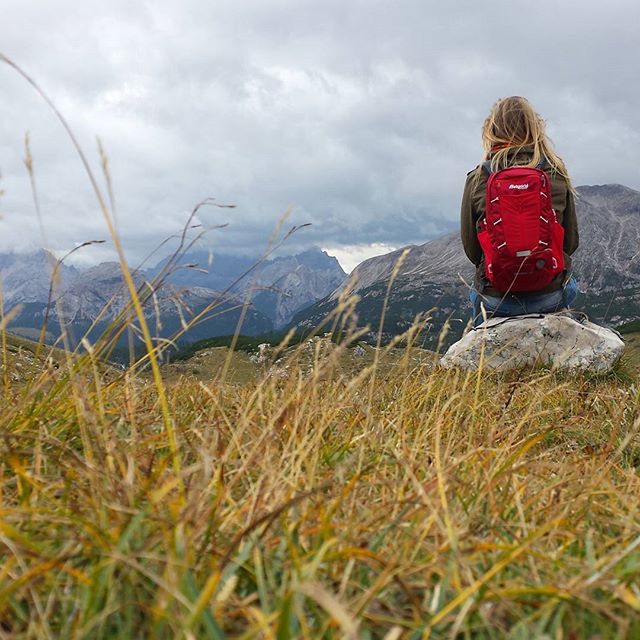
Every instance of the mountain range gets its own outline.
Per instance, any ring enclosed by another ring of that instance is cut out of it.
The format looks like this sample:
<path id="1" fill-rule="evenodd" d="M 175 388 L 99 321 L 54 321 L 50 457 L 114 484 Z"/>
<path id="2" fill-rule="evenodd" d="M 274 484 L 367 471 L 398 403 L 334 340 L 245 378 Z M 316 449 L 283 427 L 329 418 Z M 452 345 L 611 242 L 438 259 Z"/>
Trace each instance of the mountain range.
<path id="1" fill-rule="evenodd" d="M 274 328 L 279 329 L 288 324 L 297 311 L 324 297 L 342 283 L 346 275 L 336 258 L 317 248 L 294 255 L 281 257 L 259 262 L 258 258 L 220 254 L 214 255 L 204 250 L 189 252 L 175 264 L 165 281 L 179 287 L 200 287 L 216 291 L 227 291 L 243 298 L 250 297 L 254 310 L 261 312 L 272 321 Z M 167 262 L 163 261 L 147 272 L 147 276 L 155 276 Z M 189 265 L 199 265 L 196 270 Z"/>
<path id="2" fill-rule="evenodd" d="M 337 260 L 317 248 L 295 255 L 264 260 L 193 250 L 169 264 L 167 258 L 149 269 L 133 271 L 134 284 L 146 302 L 144 309 L 156 336 L 166 338 L 173 336 L 187 323 L 212 306 L 182 339 L 189 341 L 234 333 L 242 317 L 242 332 L 249 335 L 263 334 L 282 328 L 303 307 L 323 298 L 343 281 L 345 274 Z M 118 263 L 107 262 L 82 270 L 62 263 L 58 265 L 55 283 L 50 292 L 52 266 L 57 260 L 44 249 L 30 254 L 0 254 L 0 274 L 5 312 L 20 304 L 9 326 L 12 331 L 31 338 L 38 333 L 46 316 L 49 340 L 53 341 L 65 330 L 73 342 L 86 334 L 93 341 L 122 313 L 129 299 Z"/>
<path id="3" fill-rule="evenodd" d="M 469 317 L 468 291 L 475 270 L 464 254 L 458 232 L 422 244 L 413 245 L 361 262 L 348 279 L 336 259 L 318 249 L 268 260 L 214 253 L 204 250 L 191 251 L 172 263 L 166 259 L 151 268 L 134 272 L 135 285 L 147 300 L 145 310 L 156 337 L 172 337 L 184 324 L 214 305 L 182 339 L 189 342 L 234 333 L 242 316 L 242 334 L 259 335 L 292 327 L 307 332 L 320 324 L 346 291 L 358 295 L 356 310 L 358 324 L 372 328 L 371 338 L 375 338 L 390 279 L 402 254 L 407 252 L 389 292 L 382 339 L 401 333 L 411 325 L 417 313 L 430 312 L 426 342 L 435 342 L 445 321 L 450 320 L 450 340 L 460 335 Z M 577 211 L 581 245 L 572 259 L 580 294 L 575 306 L 597 322 L 613 326 L 640 319 L 640 192 L 621 185 L 578 186 Z M 77 339 L 87 333 L 92 340 L 122 313 L 128 299 L 118 263 L 108 262 L 83 270 L 62 263 L 49 305 L 51 264 L 56 260 L 44 250 L 30 254 L 0 254 L 0 275 L 5 313 L 20 302 L 20 312 L 11 320 L 10 329 L 31 338 L 48 318 L 49 339 L 53 341 L 64 329 Z M 156 281 L 152 294 L 148 283 Z"/>
<path id="4" fill-rule="evenodd" d="M 304 331 L 318 325 L 336 305 L 341 294 L 347 290 L 360 296 L 356 309 L 359 325 L 367 325 L 374 329 L 378 328 L 389 281 L 396 265 L 404 251 L 409 251 L 398 271 L 389 295 L 383 333 L 386 337 L 400 333 L 410 325 L 417 313 L 431 311 L 431 342 L 435 341 L 445 321 L 451 320 L 451 338 L 460 334 L 470 315 L 468 296 L 469 285 L 473 282 L 474 268 L 463 251 L 459 233 L 456 232 L 420 245 L 412 245 L 384 255 L 371 258 L 358 265 L 349 278 L 325 298 L 303 310 L 294 318 L 293 323 Z M 577 187 L 577 212 L 580 237 L 580 245 L 573 257 L 573 268 L 581 293 L 575 304 L 576 309 L 584 311 L 596 322 L 613 326 L 640 319 L 640 192 L 621 185 L 610 184 Z"/>

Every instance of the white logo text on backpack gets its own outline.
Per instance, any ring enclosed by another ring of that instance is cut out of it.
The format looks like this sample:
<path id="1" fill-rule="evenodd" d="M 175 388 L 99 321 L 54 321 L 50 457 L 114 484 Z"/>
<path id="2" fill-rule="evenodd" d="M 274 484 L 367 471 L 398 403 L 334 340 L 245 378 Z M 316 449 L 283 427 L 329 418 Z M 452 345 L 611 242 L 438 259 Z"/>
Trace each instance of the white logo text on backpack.
<path id="1" fill-rule="evenodd" d="M 513 184 L 509 185 L 508 190 L 514 189 L 521 190 L 528 189 L 529 185 L 530 184 L 527 183 L 523 184 Z"/>

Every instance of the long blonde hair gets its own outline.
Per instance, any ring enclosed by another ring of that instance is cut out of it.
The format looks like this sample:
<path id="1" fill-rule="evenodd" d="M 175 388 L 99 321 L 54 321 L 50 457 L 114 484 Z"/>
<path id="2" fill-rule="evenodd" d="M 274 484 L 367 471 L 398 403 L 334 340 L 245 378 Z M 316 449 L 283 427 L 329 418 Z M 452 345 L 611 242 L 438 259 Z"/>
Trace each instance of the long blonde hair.
<path id="1" fill-rule="evenodd" d="M 536 167 L 544 157 L 555 172 L 563 177 L 573 192 L 573 188 L 564 162 L 555 152 L 551 141 L 545 133 L 545 122 L 526 99 L 517 95 L 499 99 L 493 106 L 482 127 L 482 140 L 484 151 L 483 161 L 490 160 L 492 172 L 510 166 L 513 156 L 525 148 L 532 149 L 533 153 L 530 161 L 525 166 Z"/>

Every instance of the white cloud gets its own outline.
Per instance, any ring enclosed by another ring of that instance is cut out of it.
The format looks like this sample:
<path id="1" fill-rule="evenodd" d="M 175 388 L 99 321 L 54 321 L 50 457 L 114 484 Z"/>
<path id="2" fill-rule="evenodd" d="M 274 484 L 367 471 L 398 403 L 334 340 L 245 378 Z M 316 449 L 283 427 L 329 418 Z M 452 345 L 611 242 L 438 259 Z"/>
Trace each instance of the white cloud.
<path id="1" fill-rule="evenodd" d="M 398 247 L 393 246 L 382 243 L 373 243 L 365 245 L 344 245 L 337 247 L 322 247 L 330 256 L 335 256 L 346 273 L 350 273 L 358 264 L 367 259 L 380 255 L 389 253 L 397 249 Z"/>

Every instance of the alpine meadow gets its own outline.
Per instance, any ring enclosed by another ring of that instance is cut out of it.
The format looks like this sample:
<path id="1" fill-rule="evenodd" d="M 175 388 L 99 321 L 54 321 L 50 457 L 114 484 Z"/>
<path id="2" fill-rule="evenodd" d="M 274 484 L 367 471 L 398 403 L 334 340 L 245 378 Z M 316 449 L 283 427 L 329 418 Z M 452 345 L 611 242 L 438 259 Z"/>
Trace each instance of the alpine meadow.
<path id="1" fill-rule="evenodd" d="M 640 638 L 640 333 L 636 322 L 625 325 L 625 355 L 609 374 L 567 373 L 545 365 L 507 371 L 446 369 L 439 364 L 451 327 L 446 321 L 436 340 L 423 339 L 437 310 L 423 311 L 394 336 L 385 335 L 385 319 L 407 253 L 400 253 L 378 298 L 382 302 L 373 324 L 356 309 L 361 299 L 345 286 L 322 318 L 302 334 L 291 326 L 267 342 L 243 335 L 243 322 L 254 311 L 250 301 L 236 303 L 229 291 L 193 312 L 176 296 L 177 320 L 171 335 L 158 338 L 158 291 L 192 246 L 192 215 L 178 236 L 179 248 L 148 281 L 130 267 L 114 223 L 113 188 L 107 155 L 99 148 L 100 172 L 94 172 L 70 126 L 39 86 L 7 57 L 0 57 L 44 99 L 75 146 L 118 257 L 118 285 L 83 335 L 48 336 L 46 322 L 56 312 L 56 281 L 65 259 L 50 255 L 51 283 L 43 328 L 18 335 L 11 325 L 24 308 L 1 309 L 0 456 L 0 639 L 243 639 L 332 638 L 397 640 L 403 638 L 527 639 Z M 235 313 L 232 335 L 195 344 L 176 354 L 182 335 L 214 317 Z M 238 277 L 247 278 L 300 228 L 279 228 L 261 258 Z M 37 167 L 26 144 L 26 165 L 38 209 Z"/>

